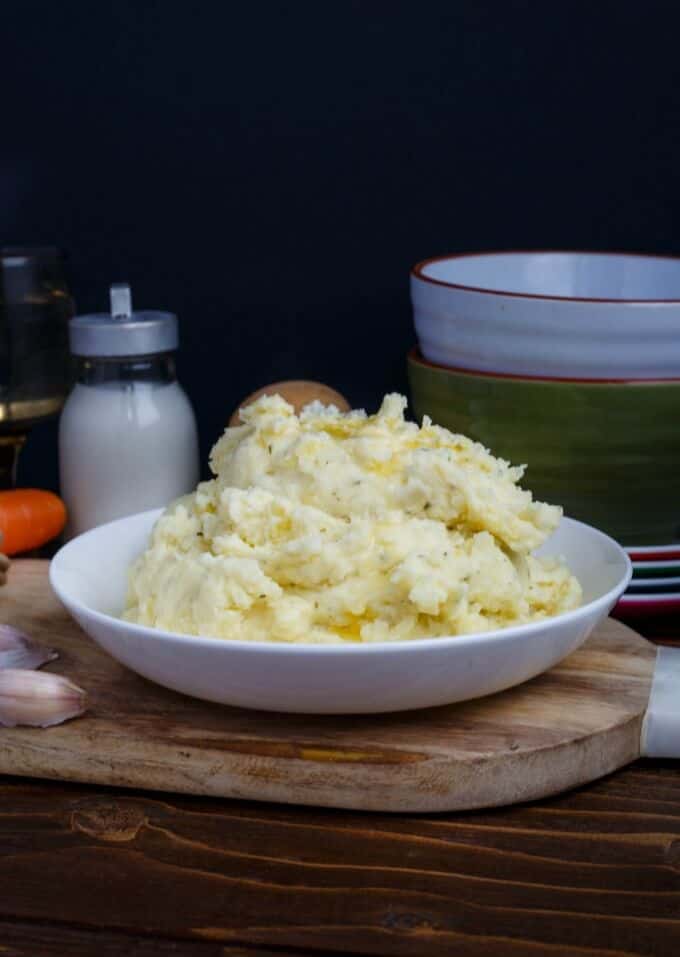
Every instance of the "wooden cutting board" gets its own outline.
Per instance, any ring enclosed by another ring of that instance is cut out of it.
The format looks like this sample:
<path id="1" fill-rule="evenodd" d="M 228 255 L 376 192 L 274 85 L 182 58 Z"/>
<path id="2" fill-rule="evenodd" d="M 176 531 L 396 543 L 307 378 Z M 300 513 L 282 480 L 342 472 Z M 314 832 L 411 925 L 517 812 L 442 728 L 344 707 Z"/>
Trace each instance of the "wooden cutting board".
<path id="1" fill-rule="evenodd" d="M 58 648 L 61 657 L 48 668 L 69 676 L 89 692 L 91 705 L 86 716 L 51 729 L 0 729 L 0 773 L 166 791 L 347 808 L 399 811 L 439 811 L 500 805 L 544 797 L 601 777 L 640 756 L 640 729 L 648 701 L 656 648 L 623 625 L 609 619 L 582 648 L 553 670 L 514 689 L 471 702 L 403 714 L 340 717 L 277 715 L 203 703 L 164 689 L 135 675 L 106 655 L 71 620 L 50 591 L 46 562 L 26 560 L 13 564 L 9 583 L 0 593 L 1 619 Z"/>

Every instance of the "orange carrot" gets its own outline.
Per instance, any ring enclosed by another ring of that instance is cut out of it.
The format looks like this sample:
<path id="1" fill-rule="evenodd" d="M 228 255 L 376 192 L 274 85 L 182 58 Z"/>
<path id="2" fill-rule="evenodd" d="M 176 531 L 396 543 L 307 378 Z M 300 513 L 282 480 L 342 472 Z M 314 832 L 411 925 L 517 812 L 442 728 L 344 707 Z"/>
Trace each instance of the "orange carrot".
<path id="1" fill-rule="evenodd" d="M 38 548 L 56 536 L 63 530 L 66 520 L 66 509 L 60 498 L 51 492 L 34 489 L 17 489 L 6 491 L 0 491 L 0 551 L 10 555 Z"/>

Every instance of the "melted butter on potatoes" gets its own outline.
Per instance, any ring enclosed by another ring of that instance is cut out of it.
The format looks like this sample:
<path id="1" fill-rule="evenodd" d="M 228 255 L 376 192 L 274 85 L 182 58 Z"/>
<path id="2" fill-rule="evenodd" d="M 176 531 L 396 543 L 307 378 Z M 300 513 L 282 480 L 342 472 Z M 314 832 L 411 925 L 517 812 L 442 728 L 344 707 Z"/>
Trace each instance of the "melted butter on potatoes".
<path id="1" fill-rule="evenodd" d="M 312 403 L 299 414 L 280 396 L 264 396 L 240 413 L 245 424 L 227 430 L 212 450 L 211 465 L 215 478 L 171 505 L 156 523 L 149 547 L 131 568 L 126 619 L 182 633 L 238 639 L 330 643 L 400 640 L 476 632 L 532 621 L 577 607 L 581 597 L 581 587 L 562 562 L 530 555 L 559 523 L 561 508 L 533 501 L 531 493 L 517 486 L 524 470 L 494 457 L 479 444 L 423 420 L 422 428 L 404 419 L 405 398 L 388 394 L 376 416 Z"/>

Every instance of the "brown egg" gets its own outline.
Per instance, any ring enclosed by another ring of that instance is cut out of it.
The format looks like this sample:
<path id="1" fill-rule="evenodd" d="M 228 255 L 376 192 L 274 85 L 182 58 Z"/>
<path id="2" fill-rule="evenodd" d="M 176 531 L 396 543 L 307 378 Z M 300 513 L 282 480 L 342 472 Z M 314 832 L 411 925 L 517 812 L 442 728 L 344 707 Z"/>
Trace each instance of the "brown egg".
<path id="1" fill-rule="evenodd" d="M 265 394 L 273 395 L 277 394 L 281 396 L 294 407 L 297 414 L 305 406 L 315 400 L 319 400 L 326 405 L 333 404 L 341 411 L 349 411 L 351 407 L 345 398 L 341 394 L 322 383 L 304 380 L 287 380 L 289 381 L 278 382 L 261 388 L 251 394 L 239 404 L 238 408 L 234 411 L 229 421 L 229 427 L 241 424 L 239 413 L 241 408 L 248 406 L 261 396 Z"/>

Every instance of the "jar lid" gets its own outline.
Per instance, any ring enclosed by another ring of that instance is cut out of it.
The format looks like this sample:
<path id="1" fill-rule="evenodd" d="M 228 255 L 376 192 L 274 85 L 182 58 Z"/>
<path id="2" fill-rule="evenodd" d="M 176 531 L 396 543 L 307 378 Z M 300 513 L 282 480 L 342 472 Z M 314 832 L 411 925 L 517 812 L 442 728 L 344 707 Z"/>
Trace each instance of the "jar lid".
<path id="1" fill-rule="evenodd" d="M 177 317 L 173 314 L 159 311 L 133 311 L 129 284 L 120 283 L 110 286 L 111 313 L 99 313 L 76 316 L 69 322 L 69 336 L 71 352 L 76 356 L 97 357 L 124 357 L 157 354 L 177 350 L 179 342 Z"/>

